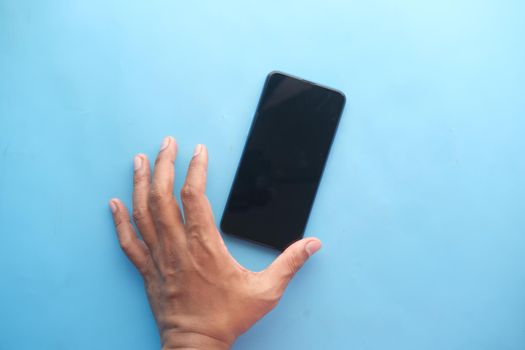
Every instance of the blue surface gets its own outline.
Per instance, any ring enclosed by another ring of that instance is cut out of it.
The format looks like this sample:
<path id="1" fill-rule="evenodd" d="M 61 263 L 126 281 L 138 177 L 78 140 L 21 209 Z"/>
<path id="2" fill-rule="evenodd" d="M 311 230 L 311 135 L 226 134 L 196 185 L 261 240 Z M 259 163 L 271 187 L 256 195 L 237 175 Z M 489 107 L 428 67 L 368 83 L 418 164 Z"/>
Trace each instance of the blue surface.
<path id="1" fill-rule="evenodd" d="M 163 136 L 176 135 L 180 145 L 177 186 L 181 185 L 194 143 L 206 143 L 210 151 L 208 193 L 218 220 L 221 214 L 266 74 L 274 68 L 337 88 L 347 93 L 348 101 L 306 233 L 322 238 L 325 248 L 309 262 L 292 283 L 278 308 L 237 341 L 236 349 L 319 349 L 428 350 L 459 349 L 516 350 L 525 348 L 525 138 L 525 6 L 523 1 L 246 1 L 36 1 L 0 0 L 0 349 L 154 349 L 160 345 L 138 274 L 119 250 L 106 201 L 114 195 L 131 202 L 132 155 L 142 151 L 153 157 Z M 272 252 L 227 237 L 227 245 L 240 262 L 253 269 L 261 269 L 275 257 Z"/>

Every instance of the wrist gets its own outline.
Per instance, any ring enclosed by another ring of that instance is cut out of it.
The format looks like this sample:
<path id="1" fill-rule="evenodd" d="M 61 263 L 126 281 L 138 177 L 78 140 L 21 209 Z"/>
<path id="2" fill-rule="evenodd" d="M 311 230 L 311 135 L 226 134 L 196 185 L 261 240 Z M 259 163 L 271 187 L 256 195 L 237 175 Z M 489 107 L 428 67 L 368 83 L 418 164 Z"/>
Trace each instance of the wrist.
<path id="1" fill-rule="evenodd" d="M 220 339 L 195 332 L 191 332 L 175 330 L 164 331 L 162 335 L 162 350 L 229 350 L 232 344 Z"/>

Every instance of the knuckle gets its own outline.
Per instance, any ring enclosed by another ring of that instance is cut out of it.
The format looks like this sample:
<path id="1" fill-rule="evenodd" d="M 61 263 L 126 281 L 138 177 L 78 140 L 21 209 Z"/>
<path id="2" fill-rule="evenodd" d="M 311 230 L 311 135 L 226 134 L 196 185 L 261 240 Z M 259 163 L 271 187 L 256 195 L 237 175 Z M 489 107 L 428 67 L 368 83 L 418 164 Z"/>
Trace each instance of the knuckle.
<path id="1" fill-rule="evenodd" d="M 183 267 L 176 263 L 172 256 L 171 258 L 167 259 L 164 261 L 160 262 L 159 267 L 159 276 L 167 286 L 172 280 L 180 280 L 181 277 L 188 273 Z"/>
<path id="2" fill-rule="evenodd" d="M 140 206 L 133 208 L 132 216 L 135 223 L 142 222 L 143 222 L 147 214 L 147 208 Z"/>
<path id="3" fill-rule="evenodd" d="M 190 202 L 194 200 L 199 194 L 199 192 L 193 186 L 186 184 L 182 187 L 181 191 L 180 196 L 181 194 L 181 199 L 186 202 Z"/>
<path id="4" fill-rule="evenodd" d="M 149 195 L 149 199 L 153 202 L 161 202 L 165 197 L 166 196 L 164 192 L 160 190 L 157 186 L 154 186 L 150 191 Z"/>
<path id="5" fill-rule="evenodd" d="M 198 236 L 200 236 L 200 232 L 202 227 L 202 222 L 193 220 L 186 223 L 186 228 L 187 234 L 189 238 L 195 238 Z"/>
<path id="6" fill-rule="evenodd" d="M 183 293 L 183 289 L 181 287 L 174 283 L 166 283 L 164 286 L 164 291 L 163 291 L 166 298 L 167 299 L 176 299 L 180 298 Z M 169 278 L 168 281 L 172 280 L 174 278 Z"/>
<path id="7" fill-rule="evenodd" d="M 202 254 L 213 255 L 213 251 L 210 240 L 208 235 L 204 234 L 197 229 L 192 229 L 194 230 L 189 230 L 188 235 L 188 246 L 190 251 L 195 252 L 199 252 Z"/>
<path id="8" fill-rule="evenodd" d="M 133 182 L 135 186 L 136 186 L 141 184 L 145 178 L 145 174 L 136 171 L 134 176 L 133 178 Z"/>
<path id="9" fill-rule="evenodd" d="M 116 217 L 115 218 L 115 222 L 114 220 L 115 227 L 117 231 L 122 228 L 122 226 L 125 222 L 126 221 L 121 218 L 123 217 L 118 216 Z"/>
<path id="10" fill-rule="evenodd" d="M 131 248 L 132 244 L 131 240 L 130 239 L 126 237 L 122 237 L 119 242 L 120 242 L 120 246 L 123 251 L 125 252 L 129 252 Z"/>
<path id="11" fill-rule="evenodd" d="M 286 282 L 280 281 L 273 281 L 270 283 L 264 283 L 259 285 L 256 293 L 249 293 L 254 294 L 257 300 L 264 304 L 269 305 L 272 307 L 278 303 L 281 298 L 286 287 Z"/>
<path id="12" fill-rule="evenodd" d="M 179 266 L 176 265 L 172 259 L 167 261 L 158 261 L 158 276 L 164 284 L 173 280 L 180 280 L 184 278 L 184 275 L 179 272 Z"/>
<path id="13" fill-rule="evenodd" d="M 149 282 L 153 279 L 154 269 L 153 263 L 151 259 L 152 258 L 147 258 L 144 262 L 137 267 L 140 273 L 143 277 L 145 281 Z"/>
<path id="14" fill-rule="evenodd" d="M 161 273 L 161 277 L 166 281 L 172 280 L 173 279 L 177 279 L 180 275 L 179 271 L 171 266 L 164 264 L 165 265 L 161 265 L 160 271 Z"/>
<path id="15" fill-rule="evenodd" d="M 282 292 L 278 289 L 276 288 L 272 288 L 274 289 L 269 290 L 263 295 L 261 299 L 266 303 L 271 305 L 275 305 L 278 303 L 282 296 Z"/>
<path id="16" fill-rule="evenodd" d="M 170 164 L 174 164 L 174 159 L 167 155 L 166 152 L 161 152 L 157 157 L 155 160 L 154 165 L 155 166 L 157 166 L 165 162 Z"/>
<path id="17" fill-rule="evenodd" d="M 292 254 L 288 260 L 288 267 L 290 276 L 292 276 L 296 274 L 300 267 L 297 257 L 295 254 Z"/>

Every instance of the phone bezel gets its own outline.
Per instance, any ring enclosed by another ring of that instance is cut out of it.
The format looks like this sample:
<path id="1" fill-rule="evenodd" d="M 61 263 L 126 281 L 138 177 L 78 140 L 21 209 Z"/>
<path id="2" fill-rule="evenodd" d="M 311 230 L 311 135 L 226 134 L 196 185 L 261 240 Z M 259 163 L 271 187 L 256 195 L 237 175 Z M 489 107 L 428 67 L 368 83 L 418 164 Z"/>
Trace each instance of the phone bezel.
<path id="1" fill-rule="evenodd" d="M 222 233 L 266 247 L 280 251 L 284 251 L 289 246 L 295 242 L 303 238 L 311 213 L 316 196 L 322 180 L 327 162 L 329 158 L 332 145 L 336 135 L 337 131 L 344 109 L 346 102 L 346 96 L 342 91 L 316 83 L 276 70 L 269 72 L 266 78 L 261 93 L 259 100 L 257 104 L 254 116 L 249 129 L 240 159 L 239 159 L 236 171 L 230 186 L 230 190 L 221 216 L 220 225 L 220 229 Z M 335 130 L 330 141 L 328 148 L 328 155 L 325 159 L 322 165 L 322 171 L 319 180 L 308 209 L 305 222 L 302 228 L 300 237 L 294 241 L 290 242 L 286 247 L 282 247 L 265 242 L 258 241 L 246 236 L 245 236 L 225 230 L 223 223 L 226 209 L 233 191 L 233 187 L 237 178 L 241 162 L 245 155 L 247 143 L 252 135 L 253 129 L 258 117 L 260 105 L 264 94 L 271 80 L 276 75 L 280 75 L 307 83 L 313 86 L 328 90 L 340 95 L 342 97 L 341 110 L 339 117 L 336 123 Z"/>

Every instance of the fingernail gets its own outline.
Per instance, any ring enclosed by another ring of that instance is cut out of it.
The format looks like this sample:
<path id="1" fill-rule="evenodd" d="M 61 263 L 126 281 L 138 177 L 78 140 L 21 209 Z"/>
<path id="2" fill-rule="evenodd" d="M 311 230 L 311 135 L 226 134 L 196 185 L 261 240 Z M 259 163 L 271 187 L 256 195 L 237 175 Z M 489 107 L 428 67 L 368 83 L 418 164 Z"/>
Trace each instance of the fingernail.
<path id="1" fill-rule="evenodd" d="M 171 137 L 169 136 L 167 137 L 165 137 L 163 141 L 161 146 L 160 151 L 162 151 L 168 147 L 170 143 L 171 139 Z"/>
<path id="2" fill-rule="evenodd" d="M 194 150 L 193 157 L 194 157 L 200 154 L 201 150 L 202 150 L 202 146 L 201 144 L 197 144 Z"/>
<path id="3" fill-rule="evenodd" d="M 134 161 L 134 170 L 136 171 L 140 169 L 142 165 L 142 159 L 139 155 L 135 156 Z"/>
<path id="4" fill-rule="evenodd" d="M 110 208 L 112 212 L 112 213 L 116 213 L 117 209 L 116 201 L 115 200 L 111 200 L 109 204 L 110 204 Z"/>
<path id="5" fill-rule="evenodd" d="M 318 240 L 312 240 L 306 244 L 305 249 L 308 255 L 310 256 L 317 252 L 321 247 L 321 242 Z"/>

